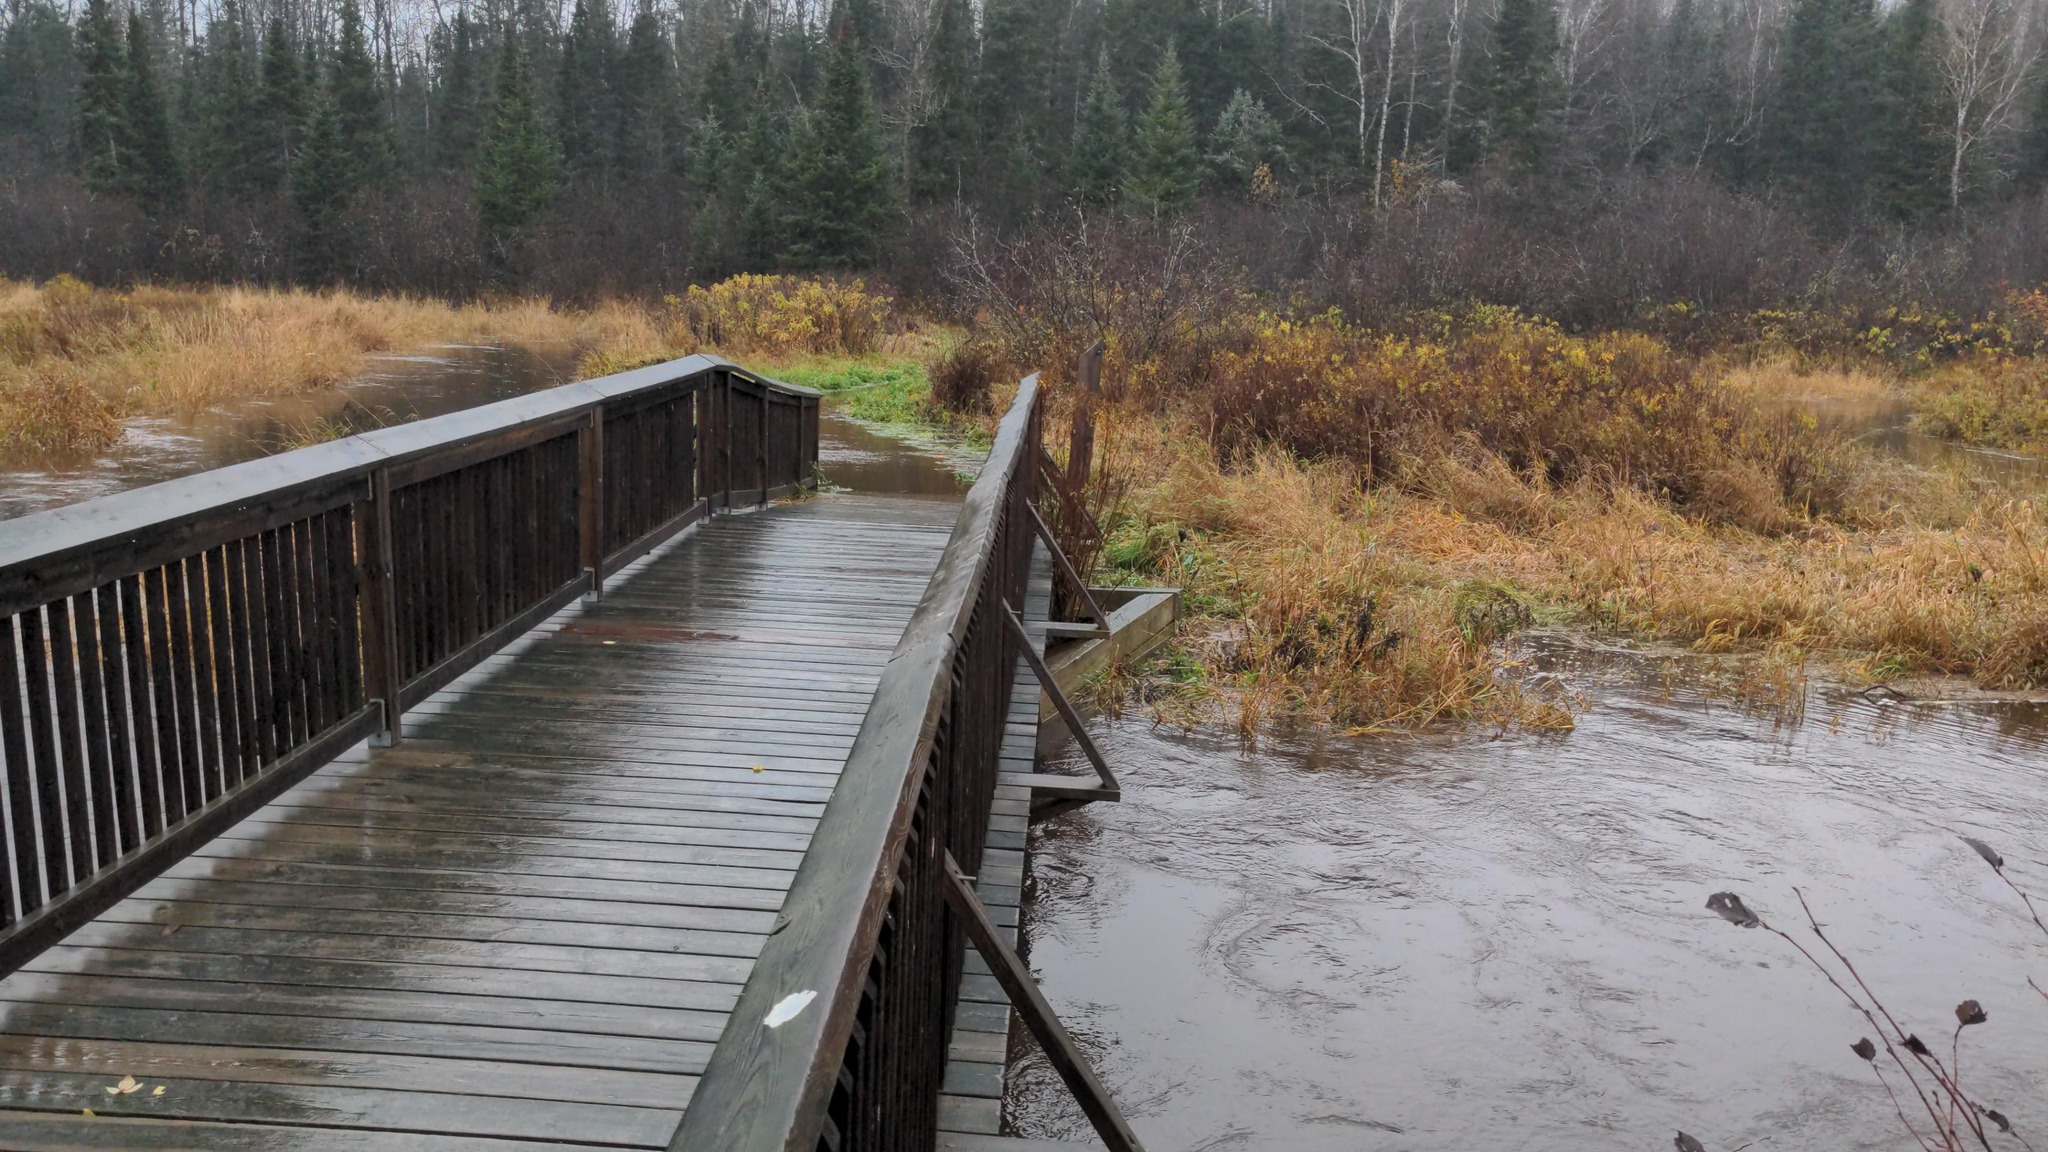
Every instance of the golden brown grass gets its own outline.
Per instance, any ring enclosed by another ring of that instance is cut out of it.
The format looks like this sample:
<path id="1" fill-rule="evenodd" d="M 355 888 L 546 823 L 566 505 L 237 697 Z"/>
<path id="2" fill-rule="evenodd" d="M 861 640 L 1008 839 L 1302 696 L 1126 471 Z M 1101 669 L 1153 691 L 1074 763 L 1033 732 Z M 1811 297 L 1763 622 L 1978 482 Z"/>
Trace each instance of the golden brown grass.
<path id="1" fill-rule="evenodd" d="M 430 299 L 251 288 L 142 288 L 121 292 L 93 288 L 66 277 L 40 285 L 0 281 L 0 447 L 56 451 L 97 448 L 118 438 L 124 417 L 202 407 L 234 398 L 295 393 L 335 383 L 359 374 L 372 354 L 437 344 L 487 341 L 611 343 L 638 324 L 638 306 L 616 302 L 585 311 L 558 310 L 542 300 L 518 299 L 457 306 Z"/>
<path id="2" fill-rule="evenodd" d="M 1879 376 L 1858 368 L 1813 368 L 1804 370 L 1787 360 L 1770 360 L 1732 368 L 1719 376 L 1719 383 L 1733 392 L 1760 399 L 1787 402 L 1811 402 L 1818 401 L 1866 403 L 1896 399 L 1900 395 L 1898 387 Z"/>
<path id="3" fill-rule="evenodd" d="M 1490 607 L 1511 596 L 1539 614 L 1746 657 L 1730 689 L 1756 702 L 1795 705 L 1811 657 L 1856 680 L 1931 672 L 1966 676 L 1989 688 L 2048 686 L 2048 519 L 2027 500 L 1889 464 L 1895 482 L 1873 494 L 1866 527 L 1813 518 L 1783 533 L 1705 522 L 1637 489 L 1586 478 L 1564 486 L 1516 472 L 1495 458 L 1430 460 L 1431 485 L 1364 485 L 1353 467 L 1266 451 L 1233 470 L 1218 467 L 1199 429 L 1161 425 L 1124 435 L 1144 452 L 1126 464 L 1138 477 L 1109 553 L 1135 576 L 1186 584 L 1198 618 L 1190 654 L 1250 728 L 1274 712 L 1300 713 L 1366 729 L 1417 726 L 1443 717 L 1544 725 L 1562 722 L 1558 700 L 1515 684 L 1500 638 L 1526 620 Z M 1478 627 L 1490 615 L 1506 626 Z"/>

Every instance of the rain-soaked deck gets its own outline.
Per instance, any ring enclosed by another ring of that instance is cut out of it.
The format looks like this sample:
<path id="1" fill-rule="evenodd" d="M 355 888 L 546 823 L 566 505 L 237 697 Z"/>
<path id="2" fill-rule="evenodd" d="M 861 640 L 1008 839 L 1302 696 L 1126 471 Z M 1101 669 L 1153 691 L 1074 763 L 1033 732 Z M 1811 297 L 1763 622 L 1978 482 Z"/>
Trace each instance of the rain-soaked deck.
<path id="1" fill-rule="evenodd" d="M 0 983 L 0 1148 L 100 1148 L 418 1150 L 665 1146 L 768 934 L 889 654 L 926 585 L 960 507 L 951 501 L 837 496 L 712 521 L 610 582 L 601 604 L 573 607 L 408 715 L 401 744 L 346 754 Z"/>

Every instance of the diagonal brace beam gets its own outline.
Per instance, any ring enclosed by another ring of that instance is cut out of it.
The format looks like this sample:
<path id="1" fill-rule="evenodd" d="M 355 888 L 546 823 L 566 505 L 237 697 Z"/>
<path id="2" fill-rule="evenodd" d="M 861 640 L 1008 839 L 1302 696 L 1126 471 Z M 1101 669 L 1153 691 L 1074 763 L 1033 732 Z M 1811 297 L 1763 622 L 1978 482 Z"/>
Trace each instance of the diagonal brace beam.
<path id="1" fill-rule="evenodd" d="M 1004 600 L 1003 609 L 1008 622 L 1037 680 L 1099 777 L 1104 788 L 1111 792 L 1120 794 L 1120 785 L 1101 752 L 1088 733 L 1079 713 L 1067 698 L 1056 680 L 1050 673 L 1017 612 Z"/>
<path id="2" fill-rule="evenodd" d="M 1027 504 L 1034 527 L 1069 584 L 1077 590 L 1090 616 L 1095 622 L 1097 636 L 1110 636 L 1109 618 L 1096 601 L 1087 585 L 1081 578 L 1049 528 L 1036 506 Z"/>
<path id="3" fill-rule="evenodd" d="M 1141 1144 L 1085 1057 L 1072 1040 L 1017 954 L 1004 942 L 971 885 L 948 850 L 945 856 L 946 879 L 945 897 L 977 951 L 982 955 L 1013 1006 L 1017 1009 L 1047 1057 L 1063 1079 L 1110 1152 L 1144 1152 Z"/>

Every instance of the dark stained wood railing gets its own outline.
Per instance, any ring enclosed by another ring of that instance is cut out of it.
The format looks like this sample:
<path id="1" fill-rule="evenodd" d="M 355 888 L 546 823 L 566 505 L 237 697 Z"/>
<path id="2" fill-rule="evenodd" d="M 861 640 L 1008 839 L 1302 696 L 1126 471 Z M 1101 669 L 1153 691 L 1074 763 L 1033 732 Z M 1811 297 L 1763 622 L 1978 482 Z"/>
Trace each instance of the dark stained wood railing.
<path id="1" fill-rule="evenodd" d="M 1036 376 L 1025 379 L 919 606 L 889 663 L 776 924 L 685 1112 L 671 1148 L 700 1152 L 924 1152 L 932 1148 L 953 1012 L 963 968 L 964 935 L 947 902 L 947 854 L 968 871 L 979 871 L 1019 646 L 1007 610 L 1023 603 L 1031 553 L 1041 431 L 1040 395 Z"/>
<path id="2" fill-rule="evenodd" d="M 0 975 L 6 974 L 364 737 L 397 738 L 400 714 L 709 511 L 788 495 L 815 478 L 819 397 L 710 356 L 695 356 L 308 448 L 0 524 L 0 868 Z"/>

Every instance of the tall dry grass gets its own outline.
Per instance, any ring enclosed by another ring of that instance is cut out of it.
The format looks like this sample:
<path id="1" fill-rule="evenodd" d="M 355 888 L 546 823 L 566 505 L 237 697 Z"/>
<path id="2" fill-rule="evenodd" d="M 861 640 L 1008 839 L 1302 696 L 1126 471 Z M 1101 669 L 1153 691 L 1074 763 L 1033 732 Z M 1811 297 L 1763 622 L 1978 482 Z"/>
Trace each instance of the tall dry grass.
<path id="1" fill-rule="evenodd" d="M 425 298 L 360 296 L 340 291 L 146 287 L 113 292 L 61 277 L 41 285 L 0 281 L 0 448 L 64 452 L 101 447 L 119 437 L 123 418 L 212 405 L 228 399 L 301 392 L 359 375 L 372 354 L 445 343 L 577 341 L 598 344 L 620 341 L 638 325 L 638 306 L 614 302 L 581 312 L 558 309 L 541 300 L 518 299 L 457 306 Z"/>

